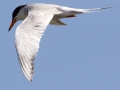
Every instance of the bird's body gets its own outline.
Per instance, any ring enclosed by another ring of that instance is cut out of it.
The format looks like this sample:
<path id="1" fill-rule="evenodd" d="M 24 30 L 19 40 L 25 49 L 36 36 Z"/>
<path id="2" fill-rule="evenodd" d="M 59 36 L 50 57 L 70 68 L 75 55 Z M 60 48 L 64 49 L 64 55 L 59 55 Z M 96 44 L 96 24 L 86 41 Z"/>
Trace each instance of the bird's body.
<path id="1" fill-rule="evenodd" d="M 17 27 L 15 35 L 15 44 L 18 57 L 21 68 L 26 78 L 30 81 L 32 81 L 32 77 L 34 72 L 34 67 L 33 60 L 34 60 L 39 48 L 39 43 L 45 30 L 49 24 L 58 25 L 67 25 L 60 20 L 60 19 L 65 18 L 75 17 L 78 14 L 93 12 L 99 10 L 106 9 L 108 8 L 104 8 L 86 9 L 79 9 L 71 8 L 63 6 L 50 4 L 41 4 L 37 3 L 35 4 L 30 4 L 18 6 L 13 12 L 12 17 L 12 22 L 10 26 L 9 30 L 13 27 L 14 23 L 19 20 L 25 20 Z"/>

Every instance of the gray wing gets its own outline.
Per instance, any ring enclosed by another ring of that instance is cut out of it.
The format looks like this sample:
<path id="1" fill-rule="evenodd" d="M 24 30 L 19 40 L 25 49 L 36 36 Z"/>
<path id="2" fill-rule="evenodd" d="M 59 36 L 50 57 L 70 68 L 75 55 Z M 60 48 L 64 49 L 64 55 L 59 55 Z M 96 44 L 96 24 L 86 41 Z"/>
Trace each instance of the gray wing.
<path id="1" fill-rule="evenodd" d="M 36 13 L 36 11 L 30 11 L 27 18 L 18 26 L 16 31 L 15 38 L 15 45 L 18 57 L 19 62 L 23 73 L 28 80 L 31 81 L 32 81 L 32 79 L 34 71 L 34 65 L 33 60 L 34 60 L 39 48 L 39 43 L 46 28 L 53 17 L 55 15 L 51 14 L 50 14 L 44 11 L 45 12 L 37 11 L 41 13 Z"/>
<path id="2" fill-rule="evenodd" d="M 53 20 L 55 19 L 51 20 L 50 24 L 57 25 L 64 25 L 65 27 L 66 24 L 60 20 L 59 19 Z"/>

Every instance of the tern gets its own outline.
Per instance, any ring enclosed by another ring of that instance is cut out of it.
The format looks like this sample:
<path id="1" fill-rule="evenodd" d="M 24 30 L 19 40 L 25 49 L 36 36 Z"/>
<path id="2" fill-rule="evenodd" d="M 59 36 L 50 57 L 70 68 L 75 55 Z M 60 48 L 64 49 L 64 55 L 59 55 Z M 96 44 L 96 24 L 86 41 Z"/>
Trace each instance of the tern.
<path id="1" fill-rule="evenodd" d="M 69 7 L 59 5 L 51 4 L 37 3 L 33 3 L 35 4 L 29 4 L 21 5 L 15 8 L 15 9 L 12 14 L 12 21 L 11 23 L 8 31 L 12 30 L 11 29 L 17 21 L 21 20 L 25 20 L 17 27 L 15 35 L 15 45 L 18 58 L 19 63 L 23 73 L 28 80 L 31 81 L 32 81 L 34 72 L 34 66 L 33 59 L 34 61 L 37 54 L 39 47 L 39 43 L 43 35 L 45 30 L 49 24 L 58 25 L 62 26 L 66 25 L 65 23 L 60 20 L 60 19 L 65 18 L 69 18 L 74 17 L 79 14 L 88 13 L 96 11 L 110 8 L 111 7 L 102 8 L 84 9 L 71 8 Z"/>

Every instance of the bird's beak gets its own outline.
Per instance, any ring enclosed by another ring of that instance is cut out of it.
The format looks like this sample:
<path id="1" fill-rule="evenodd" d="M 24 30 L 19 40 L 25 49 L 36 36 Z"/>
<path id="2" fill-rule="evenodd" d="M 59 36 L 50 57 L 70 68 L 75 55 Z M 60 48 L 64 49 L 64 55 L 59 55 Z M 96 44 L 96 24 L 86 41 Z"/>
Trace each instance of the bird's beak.
<path id="1" fill-rule="evenodd" d="M 16 19 L 14 19 L 14 21 L 13 19 L 11 23 L 8 31 L 10 31 L 12 27 L 13 27 L 16 22 Z"/>

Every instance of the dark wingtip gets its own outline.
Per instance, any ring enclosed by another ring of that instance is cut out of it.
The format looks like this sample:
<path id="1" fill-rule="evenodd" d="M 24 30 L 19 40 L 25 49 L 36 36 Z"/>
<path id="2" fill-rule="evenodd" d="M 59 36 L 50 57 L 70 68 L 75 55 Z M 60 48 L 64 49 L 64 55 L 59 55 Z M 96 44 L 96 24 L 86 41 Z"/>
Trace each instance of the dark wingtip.
<path id="1" fill-rule="evenodd" d="M 32 82 L 32 79 L 30 79 L 30 82 Z"/>

